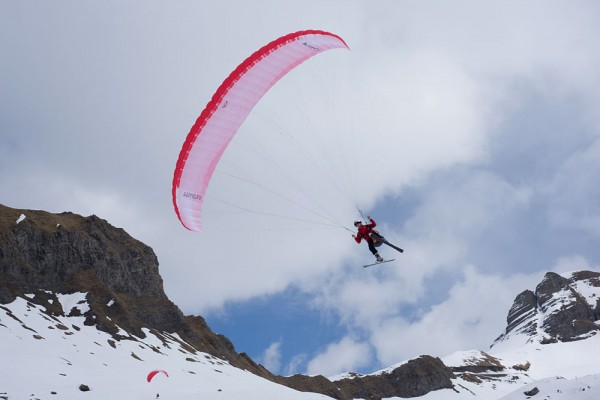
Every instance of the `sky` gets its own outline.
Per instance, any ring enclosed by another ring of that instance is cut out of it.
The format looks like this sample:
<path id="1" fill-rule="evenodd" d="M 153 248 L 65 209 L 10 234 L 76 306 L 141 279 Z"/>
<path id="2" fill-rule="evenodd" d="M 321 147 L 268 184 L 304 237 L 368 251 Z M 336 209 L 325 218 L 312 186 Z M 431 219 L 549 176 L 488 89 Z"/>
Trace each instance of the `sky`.
<path id="1" fill-rule="evenodd" d="M 486 349 L 505 328 L 506 314 L 517 294 L 536 285 L 546 272 L 600 268 L 600 188 L 595 181 L 600 172 L 600 77 L 596 69 L 600 62 L 600 7 L 596 2 L 522 1 L 307 1 L 299 3 L 224 1 L 96 1 L 0 2 L 0 203 L 16 208 L 98 215 L 155 249 L 167 294 L 187 314 L 203 315 L 213 330 L 228 336 L 236 347 L 276 373 L 335 374 L 348 371 L 369 372 L 423 354 L 442 356 L 458 350 Z M 332 50 L 307 61 L 282 79 L 257 105 L 222 158 L 206 195 L 203 233 L 189 232 L 181 226 L 173 210 L 171 188 L 175 164 L 185 137 L 216 89 L 235 67 L 256 50 L 281 35 L 305 29 L 321 29 L 342 36 L 351 50 Z M 381 254 L 396 261 L 365 270 L 362 266 L 373 259 L 365 244 L 357 245 L 348 230 L 359 216 L 358 208 L 375 219 L 382 234 L 405 250 L 402 255 L 383 247 Z"/>

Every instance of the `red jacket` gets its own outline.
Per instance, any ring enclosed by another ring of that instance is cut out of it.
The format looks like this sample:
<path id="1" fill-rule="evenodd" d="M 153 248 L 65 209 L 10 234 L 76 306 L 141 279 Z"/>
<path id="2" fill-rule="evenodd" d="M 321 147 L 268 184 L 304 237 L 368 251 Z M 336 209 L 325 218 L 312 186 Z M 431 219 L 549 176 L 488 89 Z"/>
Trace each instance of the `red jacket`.
<path id="1" fill-rule="evenodd" d="M 370 234 L 373 230 L 373 228 L 377 225 L 375 221 L 372 219 L 370 219 L 371 224 L 362 225 L 358 228 L 358 232 L 356 236 L 355 235 L 355 239 L 357 243 L 361 243 L 362 238 L 363 239 L 368 240 L 370 239 Z"/>

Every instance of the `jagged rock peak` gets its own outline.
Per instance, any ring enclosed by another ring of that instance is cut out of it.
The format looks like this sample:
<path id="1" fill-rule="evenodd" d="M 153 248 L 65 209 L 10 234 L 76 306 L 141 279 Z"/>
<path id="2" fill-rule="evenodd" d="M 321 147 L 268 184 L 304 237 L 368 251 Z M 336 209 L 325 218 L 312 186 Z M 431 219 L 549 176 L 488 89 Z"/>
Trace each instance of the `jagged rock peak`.
<path id="1" fill-rule="evenodd" d="M 507 316 L 507 327 L 505 331 L 496 341 L 493 346 L 497 344 L 517 337 L 524 338 L 528 341 L 536 340 L 543 344 L 551 343 L 559 341 L 564 342 L 583 339 L 597 333 L 600 329 L 600 272 L 592 271 L 580 271 L 561 274 L 550 272 L 546 273 L 543 279 L 537 286 L 534 292 L 530 290 L 525 290 L 517 296 Z"/>

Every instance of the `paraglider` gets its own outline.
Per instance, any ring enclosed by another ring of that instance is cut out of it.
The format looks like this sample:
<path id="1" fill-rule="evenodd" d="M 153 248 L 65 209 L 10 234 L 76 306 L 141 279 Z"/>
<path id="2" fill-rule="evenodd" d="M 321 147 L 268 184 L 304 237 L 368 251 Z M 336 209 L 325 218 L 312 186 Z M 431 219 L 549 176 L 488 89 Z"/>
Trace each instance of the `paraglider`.
<path id="1" fill-rule="evenodd" d="M 292 33 L 274 40 L 254 53 L 235 69 L 219 87 L 189 132 L 180 152 L 173 177 L 172 194 L 175 212 L 185 228 L 194 231 L 202 231 L 202 206 L 209 182 L 222 155 L 238 130 L 255 105 L 274 84 L 295 67 L 311 57 L 331 49 L 348 47 L 342 38 L 332 33 L 315 30 L 308 30 Z"/>
<path id="2" fill-rule="evenodd" d="M 359 220 L 354 222 L 354 226 L 358 229 L 357 233 L 351 235 L 359 245 L 363 239 L 367 242 L 370 251 L 376 258 L 376 263 L 364 265 L 365 268 L 381 263 L 394 261 L 394 259 L 384 260 L 379 254 L 377 248 L 383 244 L 393 248 L 401 253 L 405 251 L 401 248 L 396 246 L 388 241 L 378 231 L 373 229 L 373 228 L 377 226 L 376 222 L 369 216 L 366 216 L 370 223 L 366 224 Z"/>
<path id="3" fill-rule="evenodd" d="M 153 370 L 148 374 L 146 379 L 149 384 L 157 374 L 162 374 L 166 376 L 167 377 L 169 377 L 169 374 L 164 370 Z"/>

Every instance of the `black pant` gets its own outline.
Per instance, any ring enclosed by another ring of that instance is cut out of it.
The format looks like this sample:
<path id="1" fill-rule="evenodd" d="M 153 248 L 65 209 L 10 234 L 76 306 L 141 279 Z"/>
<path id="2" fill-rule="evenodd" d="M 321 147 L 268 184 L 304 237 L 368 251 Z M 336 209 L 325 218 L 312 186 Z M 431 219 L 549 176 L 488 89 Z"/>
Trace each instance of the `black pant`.
<path id="1" fill-rule="evenodd" d="M 368 245 L 369 249 L 373 255 L 376 255 L 378 252 L 375 246 L 375 244 L 372 238 L 369 237 L 367 240 Z"/>

